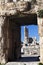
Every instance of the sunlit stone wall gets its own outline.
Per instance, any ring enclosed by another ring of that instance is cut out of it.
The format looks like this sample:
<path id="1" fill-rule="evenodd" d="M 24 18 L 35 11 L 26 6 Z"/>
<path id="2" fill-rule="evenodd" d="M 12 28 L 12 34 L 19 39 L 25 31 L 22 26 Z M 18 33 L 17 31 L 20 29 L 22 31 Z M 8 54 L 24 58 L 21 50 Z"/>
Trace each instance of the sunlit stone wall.
<path id="1" fill-rule="evenodd" d="M 2 28 L 4 24 L 5 17 L 2 17 L 1 15 L 0 20 L 0 63 L 5 63 L 6 62 L 5 59 L 5 55 L 3 51 L 3 49 L 4 39 L 3 35 Z"/>
<path id="2" fill-rule="evenodd" d="M 40 38 L 39 38 L 40 50 L 40 62 L 42 62 L 43 64 L 43 18 L 38 18 L 38 29 Z"/>

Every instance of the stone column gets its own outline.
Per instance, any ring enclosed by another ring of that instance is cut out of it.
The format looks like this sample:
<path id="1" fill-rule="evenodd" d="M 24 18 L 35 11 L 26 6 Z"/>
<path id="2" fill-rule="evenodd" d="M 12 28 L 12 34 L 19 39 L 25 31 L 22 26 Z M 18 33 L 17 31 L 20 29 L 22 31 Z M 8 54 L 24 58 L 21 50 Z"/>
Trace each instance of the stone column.
<path id="1" fill-rule="evenodd" d="M 43 63 L 43 18 L 38 18 L 38 27 L 39 31 L 38 29 L 39 33 L 40 39 L 39 38 L 40 50 L 40 62 Z"/>
<path id="2" fill-rule="evenodd" d="M 2 17 L 1 15 L 0 20 L 0 63 L 5 63 L 6 62 L 5 59 L 5 53 L 4 55 L 3 50 L 4 40 L 3 35 L 2 28 L 4 24 L 5 17 Z"/>
<path id="3" fill-rule="evenodd" d="M 29 40 L 28 33 L 28 27 L 27 29 L 24 25 L 24 44 L 28 44 Z"/>
<path id="4" fill-rule="evenodd" d="M 10 47 L 9 42 L 9 18 L 5 17 L 2 17 L 1 15 L 0 20 L 0 63 L 6 63 L 8 60 L 8 55 L 9 45 Z"/>

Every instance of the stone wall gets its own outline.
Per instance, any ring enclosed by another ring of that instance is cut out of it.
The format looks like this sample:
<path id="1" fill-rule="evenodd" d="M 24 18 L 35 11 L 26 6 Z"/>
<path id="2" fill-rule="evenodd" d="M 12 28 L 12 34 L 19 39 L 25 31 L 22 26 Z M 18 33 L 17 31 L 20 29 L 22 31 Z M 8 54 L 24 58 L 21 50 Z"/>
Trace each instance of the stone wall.
<path id="1" fill-rule="evenodd" d="M 21 50 L 20 37 L 20 26 L 16 25 L 15 22 L 16 21 L 13 21 L 12 17 L 10 20 L 9 17 L 3 18 L 5 17 L 0 17 L 0 63 L 5 63 L 9 61 L 13 61 L 19 59 L 19 58 L 21 55 Z"/>
<path id="2" fill-rule="evenodd" d="M 5 55 L 3 51 L 3 49 L 4 39 L 2 30 L 3 24 L 4 26 L 5 17 L 2 17 L 1 15 L 0 20 L 0 61 L 1 63 L 5 62 L 3 63 L 7 62 L 5 60 Z"/>
<path id="3" fill-rule="evenodd" d="M 40 62 L 42 62 L 43 64 L 43 18 L 38 18 L 38 30 L 40 38 L 39 38 L 40 50 Z"/>

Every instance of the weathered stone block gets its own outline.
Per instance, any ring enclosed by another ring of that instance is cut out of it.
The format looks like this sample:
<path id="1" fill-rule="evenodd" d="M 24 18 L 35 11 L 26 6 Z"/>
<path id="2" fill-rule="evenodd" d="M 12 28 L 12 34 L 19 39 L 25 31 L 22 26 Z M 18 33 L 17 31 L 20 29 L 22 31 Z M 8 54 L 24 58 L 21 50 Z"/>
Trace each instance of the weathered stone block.
<path id="1" fill-rule="evenodd" d="M 43 37 L 43 18 L 39 18 L 37 19 L 38 23 L 38 31 L 40 36 Z"/>

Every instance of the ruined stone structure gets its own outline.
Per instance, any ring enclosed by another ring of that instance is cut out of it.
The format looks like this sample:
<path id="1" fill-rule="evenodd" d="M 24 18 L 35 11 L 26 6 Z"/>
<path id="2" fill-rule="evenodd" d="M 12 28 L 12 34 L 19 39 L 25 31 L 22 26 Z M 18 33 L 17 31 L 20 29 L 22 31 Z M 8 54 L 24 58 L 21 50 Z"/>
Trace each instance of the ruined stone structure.
<path id="1" fill-rule="evenodd" d="M 5 63 L 9 61 L 15 61 L 21 57 L 21 40 L 20 39 L 21 38 L 21 35 L 20 35 L 20 27 L 21 25 L 33 24 L 34 23 L 34 20 L 36 22 L 36 18 L 34 19 L 34 17 L 36 17 L 36 15 L 35 16 L 34 15 L 32 15 L 32 19 L 30 19 L 31 15 L 29 16 L 29 15 L 27 15 L 23 17 L 23 14 L 22 17 L 21 16 L 18 17 L 18 16 L 15 15 L 15 16 L 10 15 L 10 16 L 7 16 L 5 15 L 5 16 L 0 16 L 0 61 L 1 63 Z M 27 22 L 26 21 L 30 20 L 31 23 Z M 33 23 L 31 21 L 33 21 Z M 35 24 L 37 24 L 35 23 Z M 15 16 L 16 16 L 16 17 Z M 21 21 L 21 22 L 20 22 Z M 25 23 L 24 23 L 25 22 Z"/>
<path id="2" fill-rule="evenodd" d="M 21 2 L 23 3 L 22 7 L 21 5 L 19 9 L 15 4 L 16 3 L 11 2 L 12 3 L 6 3 L 9 2 L 11 1 L 10 0 L 6 0 L 6 2 L 5 4 L 0 4 L 0 63 L 5 63 L 9 61 L 14 61 L 20 58 L 21 54 L 21 46 L 20 35 L 21 37 L 20 32 L 20 26 L 23 25 L 28 25 L 33 24 L 37 25 L 37 16 L 36 11 L 35 13 L 35 10 L 33 14 L 32 11 L 24 12 L 20 12 L 26 9 L 27 7 L 26 6 L 28 5 L 24 5 L 28 2 Z M 43 36 L 41 32 L 39 35 L 40 35 L 40 43 L 41 43 L 40 50 L 41 53 L 40 56 L 41 59 L 39 60 L 43 62 L 43 52 L 42 54 L 43 50 L 41 50 L 43 47 L 42 48 L 43 44 L 42 45 L 43 41 L 42 40 L 43 40 Z M 41 25 L 38 24 L 39 26 L 39 30 L 40 32 L 43 31 L 42 28 L 43 30 L 43 25 Z M 41 30 L 40 27 L 40 26 L 41 26 Z M 23 9 L 22 10 L 22 8 L 23 8 Z M 31 13 L 30 14 L 30 12 L 31 12 Z M 42 44 L 41 42 L 42 41 Z"/>
<path id="3" fill-rule="evenodd" d="M 24 44 L 28 44 L 29 40 L 28 33 L 28 28 L 24 27 Z"/>

